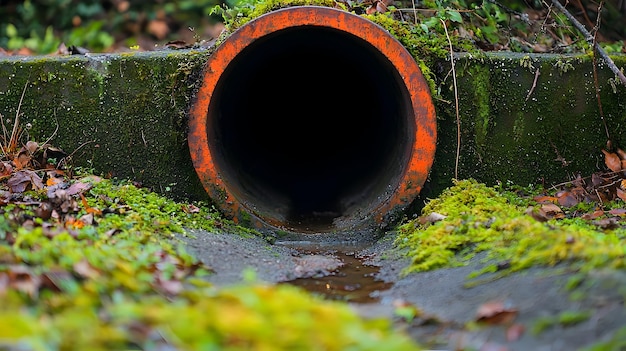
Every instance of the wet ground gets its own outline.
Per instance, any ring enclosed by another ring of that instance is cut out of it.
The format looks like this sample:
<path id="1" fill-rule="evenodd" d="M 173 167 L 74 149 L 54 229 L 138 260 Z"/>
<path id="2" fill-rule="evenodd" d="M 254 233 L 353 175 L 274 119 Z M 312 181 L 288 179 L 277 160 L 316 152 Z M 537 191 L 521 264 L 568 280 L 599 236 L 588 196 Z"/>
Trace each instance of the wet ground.
<path id="1" fill-rule="evenodd" d="M 331 299 L 348 301 L 363 317 L 383 317 L 393 319 L 399 328 L 403 328 L 427 350 L 547 350 L 556 351 L 587 350 L 589 346 L 613 339 L 615 344 L 597 350 L 626 350 L 626 336 L 616 331 L 626 326 L 626 272 L 607 270 L 583 275 L 565 267 L 537 268 L 502 277 L 497 274 L 470 280 L 468 275 L 486 265 L 481 256 L 475 257 L 464 267 L 444 269 L 404 276 L 400 272 L 409 263 L 392 245 L 393 234 L 369 245 L 324 247 L 293 245 L 271 245 L 259 238 L 245 238 L 228 234 L 215 234 L 198 231 L 193 233 L 195 238 L 186 238 L 189 251 L 215 271 L 208 279 L 216 285 L 234 284 L 242 280 L 244 270 L 254 270 L 257 279 L 265 282 L 294 284 Z"/>

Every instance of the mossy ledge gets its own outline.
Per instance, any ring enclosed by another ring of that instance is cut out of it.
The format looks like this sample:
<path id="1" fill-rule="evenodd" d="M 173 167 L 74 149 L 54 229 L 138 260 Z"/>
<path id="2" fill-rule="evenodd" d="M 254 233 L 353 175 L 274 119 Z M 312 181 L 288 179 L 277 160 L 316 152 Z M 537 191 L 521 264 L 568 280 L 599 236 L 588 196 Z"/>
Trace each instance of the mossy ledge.
<path id="1" fill-rule="evenodd" d="M 52 137 L 51 143 L 72 154 L 72 164 L 90 168 L 99 173 L 136 180 L 160 193 L 202 200 L 207 197 L 193 169 L 186 138 L 186 115 L 211 48 L 81 56 L 0 57 L 0 110 L 5 120 L 12 121 L 19 107 L 22 124 L 30 123 L 29 136 L 40 142 Z M 561 182 L 577 172 L 588 174 L 602 166 L 602 150 L 607 141 L 596 95 L 591 58 L 587 55 L 567 56 L 502 53 L 456 54 L 461 137 L 458 179 L 471 177 L 487 184 L 508 180 L 521 185 L 542 181 L 548 183 Z M 451 184 L 454 177 L 457 139 L 454 93 L 449 58 L 439 56 L 424 61 L 438 93 L 435 97 L 438 120 L 438 147 L 430 178 L 423 192 L 423 197 L 433 197 Z M 604 117 L 614 145 L 626 145 L 626 136 L 619 123 L 626 117 L 626 89 L 613 81 L 613 73 L 604 65 L 600 65 L 598 82 Z M 626 65 L 625 56 L 614 56 L 614 60 L 620 67 Z M 25 96 L 20 106 L 20 97 L 25 87 Z"/>

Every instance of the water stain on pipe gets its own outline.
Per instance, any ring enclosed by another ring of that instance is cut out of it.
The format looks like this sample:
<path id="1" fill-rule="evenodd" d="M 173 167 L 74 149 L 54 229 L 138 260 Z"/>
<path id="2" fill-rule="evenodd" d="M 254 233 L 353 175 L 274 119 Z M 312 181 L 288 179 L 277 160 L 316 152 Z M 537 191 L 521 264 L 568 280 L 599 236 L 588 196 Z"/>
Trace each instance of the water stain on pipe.
<path id="1" fill-rule="evenodd" d="M 195 169 L 209 196 L 226 216 L 240 223 L 261 229 L 306 235 L 356 233 L 382 227 L 408 207 L 417 196 L 427 178 L 434 158 L 436 143 L 436 116 L 428 85 L 413 57 L 388 31 L 363 17 L 338 9 L 313 6 L 302 6 L 276 10 L 252 20 L 233 33 L 215 50 L 206 63 L 201 84 L 190 110 L 188 142 Z"/>

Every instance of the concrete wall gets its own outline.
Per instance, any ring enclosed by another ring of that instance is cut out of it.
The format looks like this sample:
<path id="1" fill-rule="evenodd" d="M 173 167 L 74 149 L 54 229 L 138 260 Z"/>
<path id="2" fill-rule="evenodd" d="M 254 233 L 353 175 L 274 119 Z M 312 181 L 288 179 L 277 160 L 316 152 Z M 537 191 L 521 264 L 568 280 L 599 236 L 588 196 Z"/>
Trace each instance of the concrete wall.
<path id="1" fill-rule="evenodd" d="M 52 136 L 51 144 L 73 154 L 73 164 L 116 177 L 133 179 L 157 191 L 177 198 L 206 199 L 206 195 L 195 174 L 189 154 L 186 137 L 186 114 L 210 50 L 165 50 L 160 52 L 59 57 L 0 57 L 0 112 L 6 121 L 12 122 L 19 106 L 22 124 L 30 123 L 29 138 L 41 143 Z M 461 130 L 461 142 L 458 178 L 472 177 L 490 184 L 509 181 L 522 185 L 540 182 L 548 184 L 566 181 L 579 171 L 584 177 L 604 167 L 601 149 L 606 146 L 607 138 L 596 95 L 591 60 L 588 56 L 528 55 L 490 53 L 479 57 L 460 55 L 456 62 Z M 431 197 L 450 184 L 455 172 L 457 141 L 456 116 L 450 62 L 441 61 L 431 68 L 441 82 L 441 95 L 435 99 L 438 118 L 438 144 L 434 167 L 421 197 Z M 605 65 L 600 65 L 598 79 L 605 122 L 614 144 L 626 148 L 626 137 L 623 126 L 626 122 L 626 87 L 617 82 L 613 85 L 608 81 L 615 76 Z M 625 57 L 614 57 L 619 67 L 626 66 Z M 24 98 L 20 107 L 20 97 L 25 86 Z M 537 69 L 540 73 L 535 82 Z"/>

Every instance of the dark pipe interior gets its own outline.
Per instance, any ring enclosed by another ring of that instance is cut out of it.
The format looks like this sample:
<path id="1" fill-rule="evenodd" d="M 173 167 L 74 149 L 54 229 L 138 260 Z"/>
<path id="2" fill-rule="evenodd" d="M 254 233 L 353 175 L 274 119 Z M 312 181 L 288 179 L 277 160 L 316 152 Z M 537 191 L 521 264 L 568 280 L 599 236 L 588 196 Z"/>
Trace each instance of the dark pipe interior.
<path id="1" fill-rule="evenodd" d="M 216 164 L 231 190 L 239 200 L 254 212 L 280 221 L 289 229 L 304 232 L 333 231 L 338 220 L 357 220 L 385 200 L 405 168 L 414 131 L 412 109 L 407 90 L 390 61 L 366 41 L 347 33 L 326 27 L 303 26 L 279 31 L 266 36 L 245 48 L 229 65 L 221 77 L 212 96 L 209 119 L 210 145 Z"/>

